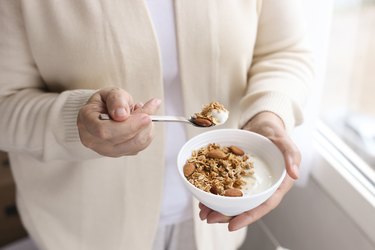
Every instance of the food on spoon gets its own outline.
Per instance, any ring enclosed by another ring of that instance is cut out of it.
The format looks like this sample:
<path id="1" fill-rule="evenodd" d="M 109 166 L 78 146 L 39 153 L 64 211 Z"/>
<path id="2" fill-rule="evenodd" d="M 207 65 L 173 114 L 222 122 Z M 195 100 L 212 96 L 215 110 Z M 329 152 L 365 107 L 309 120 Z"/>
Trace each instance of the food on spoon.
<path id="1" fill-rule="evenodd" d="M 225 123 L 228 118 L 229 114 L 229 112 L 223 105 L 218 102 L 211 102 L 210 104 L 206 105 L 203 107 L 201 112 L 196 114 L 192 117 L 192 121 L 196 124 L 200 126 L 207 127 L 214 125 L 220 125 L 224 123 Z"/>
<path id="2" fill-rule="evenodd" d="M 208 119 L 203 118 L 199 118 L 193 117 L 192 119 L 193 123 L 201 127 L 209 127 L 213 125 L 212 121 Z"/>

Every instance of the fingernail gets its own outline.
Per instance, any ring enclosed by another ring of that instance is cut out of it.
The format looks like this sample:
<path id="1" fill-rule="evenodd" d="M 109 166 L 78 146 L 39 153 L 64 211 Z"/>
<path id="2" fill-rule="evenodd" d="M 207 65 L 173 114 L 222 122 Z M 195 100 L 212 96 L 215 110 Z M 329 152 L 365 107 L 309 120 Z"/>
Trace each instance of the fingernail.
<path id="1" fill-rule="evenodd" d="M 126 115 L 126 112 L 124 108 L 117 108 L 115 111 L 115 116 L 120 117 L 122 117 Z"/>
<path id="2" fill-rule="evenodd" d="M 153 100 L 154 105 L 160 105 L 161 104 L 161 100 L 156 98 L 154 99 Z"/>
<path id="3" fill-rule="evenodd" d="M 249 225 L 253 223 L 254 221 L 253 217 L 249 216 L 248 217 L 246 221 L 242 221 L 235 224 L 229 224 L 228 226 L 228 230 L 231 232 L 238 230 Z"/>
<path id="4" fill-rule="evenodd" d="M 228 230 L 229 232 L 233 232 L 241 228 L 241 226 L 235 225 L 237 226 L 232 226 L 228 225 Z"/>
<path id="5" fill-rule="evenodd" d="M 206 219 L 205 218 L 203 214 L 202 213 L 201 211 L 199 214 L 199 216 L 202 221 Z"/>
<path id="6" fill-rule="evenodd" d="M 295 163 L 292 167 L 293 171 L 295 174 L 298 179 L 299 177 L 299 168 Z"/>
<path id="7" fill-rule="evenodd" d="M 145 116 L 141 117 L 141 122 L 148 123 L 150 121 L 150 117 L 147 115 L 143 115 Z"/>
<path id="8" fill-rule="evenodd" d="M 135 105 L 137 106 L 135 107 L 140 108 L 144 106 L 144 103 L 142 102 L 140 102 Z"/>

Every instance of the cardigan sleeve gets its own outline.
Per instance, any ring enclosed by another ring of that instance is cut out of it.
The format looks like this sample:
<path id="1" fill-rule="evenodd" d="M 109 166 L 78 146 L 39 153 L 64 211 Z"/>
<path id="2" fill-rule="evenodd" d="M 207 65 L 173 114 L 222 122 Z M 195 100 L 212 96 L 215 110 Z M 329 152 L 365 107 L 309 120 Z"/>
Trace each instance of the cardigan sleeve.
<path id="1" fill-rule="evenodd" d="M 23 20 L 20 0 L 0 0 L 0 7 L 0 124 L 0 150 L 17 153 L 30 154 L 42 161 L 65 159 L 63 160 L 88 159 L 99 157 L 99 155 L 83 146 L 79 139 L 76 121 L 79 108 L 83 105 L 92 94 L 94 90 L 74 90 L 57 93 L 48 92 L 47 88 L 42 79 L 33 58 L 27 39 L 27 34 Z"/>
<path id="2" fill-rule="evenodd" d="M 299 0 L 263 0 L 260 7 L 258 29 L 256 42 L 254 48 L 253 60 L 248 73 L 248 85 L 246 94 L 241 102 L 242 115 L 240 121 L 240 126 L 242 126 L 252 117 L 258 113 L 264 111 L 270 111 L 281 117 L 288 132 L 295 126 L 300 124 L 303 120 L 303 105 L 308 95 L 313 76 L 312 60 L 307 40 L 307 35 L 302 14 L 302 9 Z"/>

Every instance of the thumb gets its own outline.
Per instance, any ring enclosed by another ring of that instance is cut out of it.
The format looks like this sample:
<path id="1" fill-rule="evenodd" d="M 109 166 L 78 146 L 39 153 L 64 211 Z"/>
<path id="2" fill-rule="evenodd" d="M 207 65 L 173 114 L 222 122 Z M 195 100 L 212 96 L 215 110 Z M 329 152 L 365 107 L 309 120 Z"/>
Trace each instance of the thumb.
<path id="1" fill-rule="evenodd" d="M 101 91 L 101 97 L 103 101 L 104 102 L 105 102 L 108 113 L 111 116 L 112 120 L 119 121 L 123 121 L 129 117 L 131 110 L 130 106 L 131 106 L 133 102 L 132 98 L 125 90 L 118 88 L 113 88 L 111 89 Z"/>

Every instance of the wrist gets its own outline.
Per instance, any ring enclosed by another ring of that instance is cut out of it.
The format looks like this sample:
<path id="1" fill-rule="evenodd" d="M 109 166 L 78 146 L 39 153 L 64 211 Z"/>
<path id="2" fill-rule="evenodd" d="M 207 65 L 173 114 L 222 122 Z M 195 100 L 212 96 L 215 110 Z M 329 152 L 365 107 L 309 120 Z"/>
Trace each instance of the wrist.
<path id="1" fill-rule="evenodd" d="M 252 127 L 260 125 L 263 126 L 272 125 L 273 128 L 276 124 L 279 127 L 284 129 L 285 131 L 285 125 L 281 117 L 274 113 L 275 112 L 267 111 L 261 111 L 248 120 L 247 124 L 246 122 L 243 128 L 245 129 L 249 127 Z"/>

